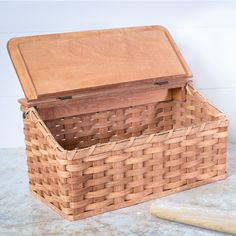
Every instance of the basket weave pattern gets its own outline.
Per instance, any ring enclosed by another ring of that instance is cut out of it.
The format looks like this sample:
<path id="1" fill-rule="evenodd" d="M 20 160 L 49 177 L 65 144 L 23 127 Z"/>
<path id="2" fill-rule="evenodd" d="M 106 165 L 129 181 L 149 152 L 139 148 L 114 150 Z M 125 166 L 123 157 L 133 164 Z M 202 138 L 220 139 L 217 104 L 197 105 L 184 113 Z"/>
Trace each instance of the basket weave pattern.
<path id="1" fill-rule="evenodd" d="M 168 101 L 90 114 L 81 115 L 54 120 L 41 121 L 40 116 L 34 108 L 30 108 L 25 112 L 24 127 L 27 155 L 28 168 L 31 192 L 67 219 L 74 220 L 83 218 L 107 211 L 127 206 L 187 189 L 225 178 L 226 174 L 226 145 L 228 121 L 225 115 L 207 102 L 195 89 L 188 84 L 186 101 Z"/>

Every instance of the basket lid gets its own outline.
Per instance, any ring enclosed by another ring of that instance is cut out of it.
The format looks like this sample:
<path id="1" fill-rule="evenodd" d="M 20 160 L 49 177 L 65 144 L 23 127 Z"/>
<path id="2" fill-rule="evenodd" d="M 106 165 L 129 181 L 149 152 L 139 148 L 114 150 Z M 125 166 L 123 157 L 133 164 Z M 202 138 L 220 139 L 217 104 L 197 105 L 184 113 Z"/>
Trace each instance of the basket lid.
<path id="1" fill-rule="evenodd" d="M 150 26 L 146 27 L 140 27 L 117 29 L 89 31 L 81 32 L 14 38 L 8 42 L 8 50 L 26 97 L 29 101 L 45 97 L 50 97 L 77 92 L 83 89 L 89 89 L 100 86 L 115 85 L 128 82 L 141 81 L 145 81 L 148 79 L 159 79 L 165 77 L 169 79 L 187 78 L 192 76 L 191 72 L 188 67 L 167 30 L 160 26 Z"/>

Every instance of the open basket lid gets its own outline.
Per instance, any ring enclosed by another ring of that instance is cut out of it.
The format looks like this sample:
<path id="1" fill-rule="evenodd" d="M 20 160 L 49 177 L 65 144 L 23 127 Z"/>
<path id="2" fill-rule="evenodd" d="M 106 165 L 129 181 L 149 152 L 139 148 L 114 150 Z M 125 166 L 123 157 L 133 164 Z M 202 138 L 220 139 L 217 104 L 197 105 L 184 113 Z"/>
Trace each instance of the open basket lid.
<path id="1" fill-rule="evenodd" d="M 180 53 L 168 31 L 164 28 L 160 26 L 149 26 L 147 27 L 140 27 L 104 30 L 89 31 L 81 32 L 14 38 L 8 42 L 8 50 L 26 97 L 29 101 L 49 97 L 54 97 L 62 95 L 68 95 L 85 89 L 89 89 L 107 86 L 114 86 L 120 84 L 141 81 L 153 80 L 157 81 L 163 78 L 173 79 L 177 81 L 181 78 L 188 78 L 192 76 L 191 72 Z"/>

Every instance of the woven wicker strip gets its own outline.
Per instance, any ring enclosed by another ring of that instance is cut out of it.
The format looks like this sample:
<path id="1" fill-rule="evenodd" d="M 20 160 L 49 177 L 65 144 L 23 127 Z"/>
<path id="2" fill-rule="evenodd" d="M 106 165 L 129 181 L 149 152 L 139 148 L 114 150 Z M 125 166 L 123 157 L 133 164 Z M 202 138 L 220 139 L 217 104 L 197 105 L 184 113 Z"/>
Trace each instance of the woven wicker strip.
<path id="1" fill-rule="evenodd" d="M 70 220 L 75 220 L 167 195 L 221 179 L 226 178 L 226 145 L 228 121 L 225 115 L 207 102 L 192 86 L 188 84 L 186 101 L 168 101 L 121 109 L 81 115 L 54 120 L 42 121 L 37 111 L 33 108 L 28 108 L 24 122 L 24 127 L 31 192 L 64 217 Z"/>

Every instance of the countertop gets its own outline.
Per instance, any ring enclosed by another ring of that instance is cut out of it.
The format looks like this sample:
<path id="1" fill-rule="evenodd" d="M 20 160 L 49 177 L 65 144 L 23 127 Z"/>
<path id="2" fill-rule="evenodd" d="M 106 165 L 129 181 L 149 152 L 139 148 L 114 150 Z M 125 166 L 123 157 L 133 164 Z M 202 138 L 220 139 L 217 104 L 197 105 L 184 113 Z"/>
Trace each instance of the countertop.
<path id="1" fill-rule="evenodd" d="M 88 236 L 92 235 L 111 236 L 121 235 L 130 236 L 146 235 L 151 236 L 173 236 L 220 236 L 225 234 L 167 221 L 156 218 L 150 215 L 149 210 L 151 203 L 158 201 L 162 203 L 170 202 L 178 204 L 185 203 L 189 203 L 207 206 L 217 209 L 222 209 L 236 212 L 236 160 L 235 156 L 236 150 L 236 144 L 228 144 L 228 178 L 225 180 L 206 185 L 152 201 L 102 214 L 82 220 L 71 222 L 63 219 L 52 210 L 31 195 L 28 189 L 28 181 L 26 159 L 24 148 L 8 149 L 0 149 L 0 235 L 21 235 L 19 236 L 28 235 L 84 235 Z"/>

